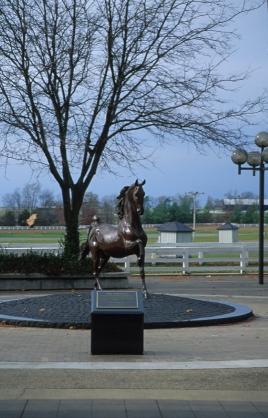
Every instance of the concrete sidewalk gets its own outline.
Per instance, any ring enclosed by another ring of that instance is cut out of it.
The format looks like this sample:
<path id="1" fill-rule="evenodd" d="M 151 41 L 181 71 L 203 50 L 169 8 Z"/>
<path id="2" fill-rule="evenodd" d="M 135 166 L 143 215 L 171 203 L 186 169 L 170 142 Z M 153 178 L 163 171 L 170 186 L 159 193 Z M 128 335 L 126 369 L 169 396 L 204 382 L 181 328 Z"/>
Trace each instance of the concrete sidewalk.
<path id="1" fill-rule="evenodd" d="M 144 337 L 145 352 L 143 356 L 91 356 L 90 351 L 90 330 L 0 327 L 0 399 L 6 402 L 0 402 L 0 418 L 21 417 L 94 417 L 162 417 L 166 418 L 177 417 L 268 417 L 267 403 L 268 393 L 268 285 L 259 286 L 256 278 L 226 277 L 148 278 L 148 287 L 153 292 L 162 292 L 215 300 L 227 300 L 248 305 L 254 309 L 255 319 L 230 325 L 190 328 L 151 330 L 145 330 Z M 28 296 L 30 293 L 14 294 L 1 292 L 0 300 Z M 139 279 L 130 279 L 134 287 L 140 287 Z M 47 402 L 37 402 L 38 398 Z M 67 399 L 76 401 L 67 403 Z M 102 402 L 104 398 L 110 402 Z"/>

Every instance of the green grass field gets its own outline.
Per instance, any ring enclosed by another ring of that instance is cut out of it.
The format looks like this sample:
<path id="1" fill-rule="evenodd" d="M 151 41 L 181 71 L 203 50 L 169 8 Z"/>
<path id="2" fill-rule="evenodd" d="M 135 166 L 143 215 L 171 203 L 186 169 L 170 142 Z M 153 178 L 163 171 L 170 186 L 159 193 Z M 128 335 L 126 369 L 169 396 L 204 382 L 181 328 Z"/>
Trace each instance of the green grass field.
<path id="1" fill-rule="evenodd" d="M 56 244 L 64 239 L 64 231 L 58 230 L 52 230 L 42 231 L 37 229 L 16 231 L 0 230 L 0 245 L 7 244 L 18 244 L 22 243 L 27 244 Z M 198 227 L 194 235 L 194 242 L 218 242 L 218 232 L 216 227 L 210 226 L 206 226 L 202 227 Z M 258 241 L 258 227 L 241 227 L 238 232 L 239 241 L 243 242 L 250 241 Z M 157 229 L 151 228 L 146 230 L 148 237 L 148 245 L 153 244 L 157 242 L 158 234 Z M 80 234 L 81 241 L 85 240 L 88 232 L 84 229 Z M 266 226 L 265 238 L 268 238 L 268 226 Z"/>
<path id="2" fill-rule="evenodd" d="M 18 244 L 22 243 L 29 244 L 33 243 L 36 244 L 56 244 L 64 238 L 64 231 L 46 231 L 34 230 L 30 230 L 14 231 L 0 230 L 0 244 Z"/>
<path id="3" fill-rule="evenodd" d="M 193 242 L 218 242 L 218 232 L 217 227 L 209 226 L 199 226 L 194 233 Z M 241 227 L 238 232 L 238 240 L 243 242 L 252 241 L 258 241 L 258 227 Z M 146 232 L 148 236 L 148 243 L 151 244 L 156 243 L 158 238 L 158 233 L 156 229 L 147 229 Z M 268 238 L 268 224 L 265 228 L 265 238 Z"/>
<path id="4" fill-rule="evenodd" d="M 198 227 L 195 233 L 194 240 L 194 242 L 218 242 L 218 231 L 216 227 L 214 227 L 210 226 L 210 227 L 205 226 L 203 227 Z M 248 227 L 240 227 L 238 231 L 238 240 L 241 241 L 257 241 L 258 239 L 258 228 L 256 227 L 252 227 L 246 226 Z M 266 226 L 265 227 L 265 238 L 268 238 L 268 225 Z"/>

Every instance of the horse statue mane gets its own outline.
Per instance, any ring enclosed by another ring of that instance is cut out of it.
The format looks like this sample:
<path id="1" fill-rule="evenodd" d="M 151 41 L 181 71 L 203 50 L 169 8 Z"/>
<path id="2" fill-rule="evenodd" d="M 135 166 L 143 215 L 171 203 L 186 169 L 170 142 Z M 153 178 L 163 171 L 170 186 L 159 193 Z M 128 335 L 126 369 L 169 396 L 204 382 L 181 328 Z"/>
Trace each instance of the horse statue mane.
<path id="1" fill-rule="evenodd" d="M 117 212 L 119 219 L 122 219 L 124 215 L 124 205 L 126 193 L 127 191 L 131 186 L 124 186 L 117 197 L 118 202 L 117 205 Z"/>
<path id="2" fill-rule="evenodd" d="M 123 219 L 124 215 L 124 205 L 127 192 L 131 189 L 137 186 L 143 186 L 145 183 L 145 179 L 143 182 L 139 183 L 137 178 L 134 184 L 133 184 L 129 186 L 124 186 L 117 197 L 118 202 L 117 205 L 117 213 L 120 220 Z"/>

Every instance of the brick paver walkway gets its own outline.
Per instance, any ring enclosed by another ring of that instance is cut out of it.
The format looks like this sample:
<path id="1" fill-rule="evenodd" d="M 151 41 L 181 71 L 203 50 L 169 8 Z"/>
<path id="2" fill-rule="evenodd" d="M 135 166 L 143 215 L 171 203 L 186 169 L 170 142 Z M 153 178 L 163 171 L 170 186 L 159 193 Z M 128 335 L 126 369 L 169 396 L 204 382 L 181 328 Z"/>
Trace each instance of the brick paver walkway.
<path id="1" fill-rule="evenodd" d="M 268 417 L 268 402 L 245 402 L 223 401 L 185 401 L 163 400 L 158 401 L 154 400 L 48 400 L 34 400 L 26 401 L 16 400 L 14 401 L 0 401 L 0 418 L 264 418 Z"/>

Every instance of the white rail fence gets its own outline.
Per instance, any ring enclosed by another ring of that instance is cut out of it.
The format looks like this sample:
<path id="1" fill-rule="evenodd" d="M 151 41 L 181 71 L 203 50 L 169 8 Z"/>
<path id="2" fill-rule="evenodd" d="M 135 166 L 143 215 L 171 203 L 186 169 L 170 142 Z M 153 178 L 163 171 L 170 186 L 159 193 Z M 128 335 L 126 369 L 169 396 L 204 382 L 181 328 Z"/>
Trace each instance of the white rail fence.
<path id="1" fill-rule="evenodd" d="M 257 243 L 252 243 L 240 245 L 236 244 L 221 244 L 217 243 L 211 244 L 203 243 L 199 245 L 180 246 L 182 245 L 166 246 L 155 245 L 147 247 L 145 260 L 147 273 L 164 274 L 175 273 L 184 275 L 194 273 L 198 274 L 223 272 L 244 274 L 258 271 L 258 250 Z M 42 253 L 54 253 L 58 254 L 61 250 L 57 245 L 53 246 L 17 247 L 10 247 L 2 245 L 0 251 L 19 254 L 31 251 Z M 137 260 L 136 256 L 130 256 L 125 258 L 111 260 L 121 267 L 128 273 L 138 273 Z M 267 265 L 264 269 L 268 274 L 268 257 L 264 257 L 264 261 Z M 265 255 L 268 255 L 268 244 L 265 248 Z"/>
<path id="2" fill-rule="evenodd" d="M 221 272 L 232 273 L 230 272 L 243 274 L 258 271 L 258 250 L 257 246 L 218 246 L 174 247 L 148 247 L 146 250 L 146 256 L 145 260 L 147 273 L 176 273 L 184 275 L 194 273 L 200 274 Z M 124 269 L 130 273 L 137 273 L 138 269 L 136 263 L 136 257 L 130 256 L 124 260 Z M 263 260 L 268 264 L 268 257 Z M 263 268 L 268 272 L 268 265 Z M 268 247 L 265 249 L 267 254 Z M 118 265 L 118 261 L 114 260 Z"/>

